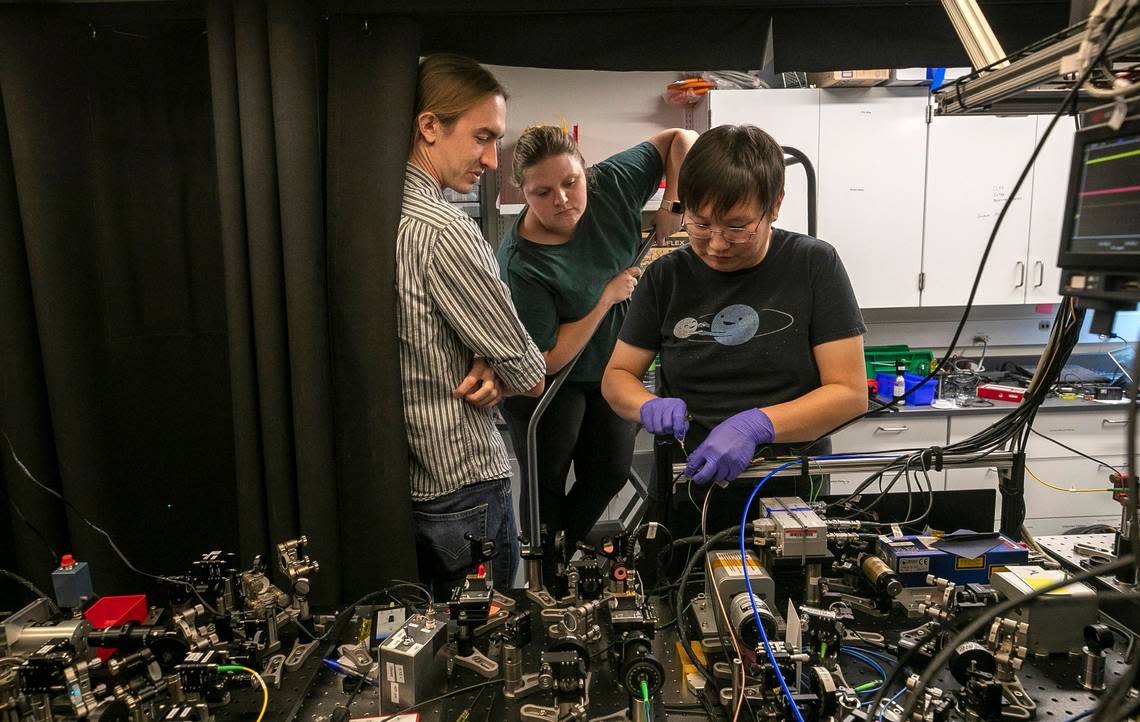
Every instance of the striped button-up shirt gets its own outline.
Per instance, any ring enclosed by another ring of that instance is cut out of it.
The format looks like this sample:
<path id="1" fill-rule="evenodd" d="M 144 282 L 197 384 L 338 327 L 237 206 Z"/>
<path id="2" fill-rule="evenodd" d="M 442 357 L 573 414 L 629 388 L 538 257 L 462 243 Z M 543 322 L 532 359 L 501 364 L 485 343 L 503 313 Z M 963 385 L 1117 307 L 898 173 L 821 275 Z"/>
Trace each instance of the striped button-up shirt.
<path id="1" fill-rule="evenodd" d="M 508 392 L 519 393 L 533 388 L 544 378 L 544 358 L 519 321 L 492 250 L 471 218 L 445 200 L 440 185 L 426 172 L 409 162 L 407 168 L 401 217 L 397 237 L 398 326 L 404 410 L 412 458 L 410 465 L 412 499 L 429 500 L 474 483 L 510 476 L 511 470 L 505 445 L 493 422 L 490 408 L 480 409 L 452 396 L 453 389 L 463 380 L 475 356 L 486 358 Z"/>

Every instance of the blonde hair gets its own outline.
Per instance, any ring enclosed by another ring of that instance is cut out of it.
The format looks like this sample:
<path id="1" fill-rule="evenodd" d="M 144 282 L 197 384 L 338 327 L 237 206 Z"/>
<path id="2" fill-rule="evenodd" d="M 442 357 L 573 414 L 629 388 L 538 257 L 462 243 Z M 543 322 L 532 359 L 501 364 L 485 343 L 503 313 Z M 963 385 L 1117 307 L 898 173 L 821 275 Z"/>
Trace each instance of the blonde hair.
<path id="1" fill-rule="evenodd" d="M 542 125 L 527 128 L 518 139 L 512 158 L 512 180 L 515 186 L 521 188 L 527 169 L 548 158 L 564 154 L 570 155 L 578 160 L 585 169 L 586 163 L 575 140 L 564 130 L 556 126 Z"/>
<path id="2" fill-rule="evenodd" d="M 490 72 L 473 60 L 464 56 L 452 54 L 433 54 L 423 58 L 419 65 L 414 110 L 414 120 L 427 111 L 433 113 L 444 127 L 450 127 L 459 117 L 489 96 L 497 95 L 506 100 L 508 95 L 504 88 Z M 420 134 L 418 122 L 414 121 L 412 136 L 413 144 Z"/>

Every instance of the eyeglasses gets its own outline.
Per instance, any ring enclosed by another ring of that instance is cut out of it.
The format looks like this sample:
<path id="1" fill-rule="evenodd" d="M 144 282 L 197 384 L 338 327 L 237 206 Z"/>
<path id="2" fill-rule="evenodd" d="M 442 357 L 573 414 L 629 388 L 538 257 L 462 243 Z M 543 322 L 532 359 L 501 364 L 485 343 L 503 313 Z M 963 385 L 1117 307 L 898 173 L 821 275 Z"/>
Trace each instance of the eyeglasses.
<path id="1" fill-rule="evenodd" d="M 751 231 L 746 227 L 728 227 L 721 229 L 715 229 L 712 225 L 689 222 L 682 222 L 682 227 L 691 239 L 702 241 L 710 240 L 716 234 L 720 234 L 722 239 L 728 244 L 739 244 L 751 242 L 764 218 L 760 218 Z"/>

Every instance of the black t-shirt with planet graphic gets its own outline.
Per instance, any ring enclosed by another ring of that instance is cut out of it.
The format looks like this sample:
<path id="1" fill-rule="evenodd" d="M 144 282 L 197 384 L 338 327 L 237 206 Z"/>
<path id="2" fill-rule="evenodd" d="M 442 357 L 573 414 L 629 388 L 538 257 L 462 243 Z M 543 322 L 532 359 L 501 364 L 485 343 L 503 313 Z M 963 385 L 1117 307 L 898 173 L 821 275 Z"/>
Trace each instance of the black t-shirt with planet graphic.
<path id="1" fill-rule="evenodd" d="M 716 425 L 728 417 L 751 407 L 762 407 L 793 400 L 820 386 L 820 380 L 812 349 L 819 344 L 863 334 L 866 330 L 848 277 L 836 250 L 823 240 L 773 228 L 769 250 L 759 266 L 727 273 L 710 269 L 688 247 L 669 254 L 649 265 L 633 296 L 619 338 L 630 345 L 659 352 L 658 395 L 684 399 L 694 420 L 685 445 L 694 449 Z"/>

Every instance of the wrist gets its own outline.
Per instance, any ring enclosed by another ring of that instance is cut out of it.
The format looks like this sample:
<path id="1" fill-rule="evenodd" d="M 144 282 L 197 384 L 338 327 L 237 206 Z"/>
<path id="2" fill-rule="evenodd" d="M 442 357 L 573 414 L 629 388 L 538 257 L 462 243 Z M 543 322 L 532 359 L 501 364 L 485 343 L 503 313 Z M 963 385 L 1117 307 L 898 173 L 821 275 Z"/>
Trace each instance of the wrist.
<path id="1" fill-rule="evenodd" d="M 679 200 L 663 200 L 659 208 L 659 210 L 667 211 L 675 215 L 681 215 L 683 211 L 683 208 Z"/>
<path id="2" fill-rule="evenodd" d="M 764 444 L 773 442 L 775 438 L 775 432 L 770 418 L 762 409 L 756 408 L 752 408 L 742 413 L 748 420 L 748 427 L 751 439 L 756 445 Z"/>

